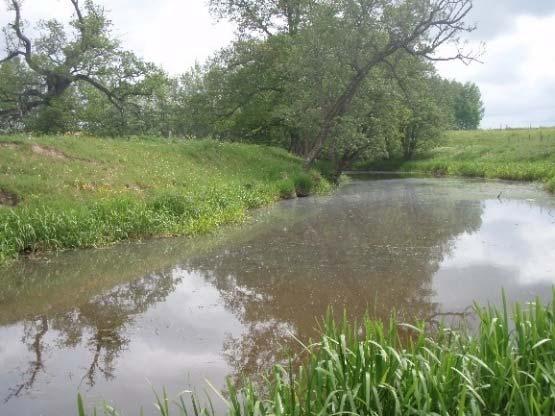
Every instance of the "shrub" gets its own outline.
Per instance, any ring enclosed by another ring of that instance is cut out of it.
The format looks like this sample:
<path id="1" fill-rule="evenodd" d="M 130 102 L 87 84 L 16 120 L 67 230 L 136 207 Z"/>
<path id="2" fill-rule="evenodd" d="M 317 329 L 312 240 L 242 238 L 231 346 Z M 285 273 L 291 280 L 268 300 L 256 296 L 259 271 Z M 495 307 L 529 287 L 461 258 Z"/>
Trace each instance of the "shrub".
<path id="1" fill-rule="evenodd" d="M 294 182 L 289 179 L 285 179 L 279 182 L 278 182 L 277 186 L 280 198 L 285 199 L 292 199 L 297 197 L 295 186 Z"/>
<path id="2" fill-rule="evenodd" d="M 294 177 L 294 183 L 295 191 L 298 197 L 305 197 L 311 194 L 314 187 L 314 180 L 310 174 L 306 173 L 301 173 Z"/>

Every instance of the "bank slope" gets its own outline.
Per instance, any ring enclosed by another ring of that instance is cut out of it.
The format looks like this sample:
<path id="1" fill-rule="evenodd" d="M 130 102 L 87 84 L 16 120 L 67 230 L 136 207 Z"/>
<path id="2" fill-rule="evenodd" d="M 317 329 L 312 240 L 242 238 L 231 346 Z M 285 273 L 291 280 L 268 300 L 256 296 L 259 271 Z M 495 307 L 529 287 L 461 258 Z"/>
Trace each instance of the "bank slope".
<path id="1" fill-rule="evenodd" d="M 102 139 L 90 137 L 0 137 L 0 265 L 19 253 L 81 247 L 95 247 L 127 239 L 137 239 L 154 236 L 191 235 L 209 231 L 222 224 L 241 221 L 248 210 L 294 194 L 296 189 L 299 194 L 325 191 L 329 185 L 315 172 L 305 173 L 301 160 L 280 149 L 260 146 L 204 140 L 187 141 Z"/>
<path id="2" fill-rule="evenodd" d="M 416 171 L 432 173 L 439 176 L 446 175 L 493 178 L 501 179 L 544 182 L 552 192 L 555 192 L 555 128 L 529 129 L 516 130 L 488 130 L 449 132 L 438 148 L 431 151 L 420 154 L 412 161 L 393 160 L 387 161 L 376 161 L 358 167 L 361 169 Z"/>

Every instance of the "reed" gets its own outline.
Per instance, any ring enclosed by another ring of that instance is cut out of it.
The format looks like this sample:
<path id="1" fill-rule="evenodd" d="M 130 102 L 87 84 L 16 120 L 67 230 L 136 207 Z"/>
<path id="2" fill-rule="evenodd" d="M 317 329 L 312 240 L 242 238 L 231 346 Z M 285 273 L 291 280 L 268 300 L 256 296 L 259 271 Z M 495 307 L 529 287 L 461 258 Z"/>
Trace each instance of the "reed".
<path id="1" fill-rule="evenodd" d="M 401 323 L 394 317 L 387 323 L 364 318 L 360 324 L 346 320 L 334 321 L 330 313 L 323 323 L 323 334 L 320 342 L 305 347 L 306 359 L 301 367 L 277 365 L 262 384 L 256 385 L 247 381 L 244 388 L 238 389 L 229 383 L 227 404 L 229 416 L 282 415 L 506 415 L 552 415 L 555 411 L 555 302 L 543 306 L 539 300 L 527 305 L 514 304 L 510 312 L 504 297 L 502 308 L 474 306 L 479 325 L 475 330 L 440 328 L 430 333 L 422 322 L 415 325 Z M 174 405 L 165 393 L 156 397 L 160 415 L 215 415 L 210 406 L 202 408 L 196 399 L 186 404 L 182 395 Z M 85 416 L 82 400 L 79 396 L 80 416 Z"/>

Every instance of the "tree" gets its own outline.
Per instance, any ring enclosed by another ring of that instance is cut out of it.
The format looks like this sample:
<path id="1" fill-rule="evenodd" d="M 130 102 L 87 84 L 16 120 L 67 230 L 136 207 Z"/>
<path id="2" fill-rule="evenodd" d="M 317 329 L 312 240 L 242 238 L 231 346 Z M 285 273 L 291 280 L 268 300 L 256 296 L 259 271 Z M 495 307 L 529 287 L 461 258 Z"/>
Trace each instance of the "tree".
<path id="1" fill-rule="evenodd" d="M 102 136 L 149 135 L 171 137 L 175 129 L 175 81 L 156 68 L 148 69 L 148 75 L 133 84 L 131 94 L 123 95 L 125 98 L 120 107 L 114 106 L 102 92 L 90 86 L 86 85 L 80 87 L 81 102 L 76 107 L 81 129 L 95 135 Z M 107 84 L 111 85 L 119 81 L 115 79 Z"/>
<path id="2" fill-rule="evenodd" d="M 24 63 L 19 58 L 15 58 L 0 65 L 0 115 L 5 114 L 1 119 L 0 128 L 0 132 L 5 133 L 13 129 L 20 129 L 22 126 L 21 113 L 13 112 L 12 114 L 12 109 L 18 105 L 18 98 L 27 85 L 32 85 L 38 81 L 34 73 L 28 71 Z"/>
<path id="3" fill-rule="evenodd" d="M 270 39 L 285 33 L 292 39 L 292 57 L 288 62 L 292 66 L 287 70 L 295 74 L 289 78 L 299 81 L 295 90 L 290 90 L 304 102 L 299 108 L 297 115 L 313 123 L 310 127 L 311 134 L 303 140 L 306 146 L 305 157 L 307 165 L 313 163 L 334 140 L 333 135 L 343 116 L 348 115 L 354 100 L 363 88 L 365 81 L 375 69 L 383 66 L 398 55 L 406 55 L 431 61 L 452 59 L 471 60 L 471 56 L 462 51 L 459 45 L 459 34 L 474 29 L 463 22 L 472 6 L 471 0 L 308 0 L 304 1 L 244 0 L 212 0 L 212 7 L 222 14 L 228 13 L 228 17 L 239 23 L 242 35 L 255 35 L 262 33 Z M 448 43 L 455 43 L 458 51 L 451 56 L 437 56 L 438 48 Z M 296 13 L 294 30 L 290 30 L 285 11 L 294 9 Z"/>
<path id="4" fill-rule="evenodd" d="M 399 117 L 401 136 L 402 157 L 407 160 L 412 159 L 418 149 L 430 147 L 437 142 L 443 130 L 448 127 L 450 108 L 442 109 L 439 102 L 434 95 L 434 89 L 437 78 L 434 67 L 421 58 L 409 56 L 393 64 L 387 62 L 390 74 L 394 79 L 402 97 L 400 104 L 403 108 Z"/>
<path id="5" fill-rule="evenodd" d="M 0 82 L 0 117 L 4 120 L 17 120 L 37 109 L 56 106 L 70 89 L 85 86 L 101 93 L 118 111 L 123 111 L 124 100 L 136 94 L 135 83 L 143 79 L 151 69 L 151 65 L 145 64 L 132 53 L 122 50 L 117 40 L 113 39 L 110 32 L 110 21 L 105 17 L 103 9 L 88 0 L 81 7 L 78 0 L 70 0 L 74 11 L 74 19 L 69 23 L 73 29 L 72 33 L 67 33 L 62 23 L 55 19 L 41 22 L 39 26 L 39 36 L 33 40 L 24 33 L 21 0 L 9 0 L 9 8 L 14 14 L 14 21 L 4 29 L 6 48 L 6 56 L 0 59 L 1 70 L 11 72 L 16 79 L 19 87 L 10 89 Z M 51 111 L 52 116 L 60 113 Z"/>
<path id="6" fill-rule="evenodd" d="M 448 128 L 453 129 L 461 129 L 466 130 L 478 128 L 481 121 L 484 115 L 484 109 L 479 88 L 475 83 L 461 83 L 454 80 L 448 80 L 435 77 L 433 81 L 434 86 L 432 91 L 436 100 L 443 109 L 448 118 L 447 120 Z"/>
<path id="7" fill-rule="evenodd" d="M 240 31 L 244 35 L 248 35 L 252 33 L 270 37 L 279 33 L 287 33 L 291 35 L 296 34 L 302 21 L 308 7 L 311 2 L 308 0 L 210 0 L 210 6 L 212 13 L 219 17 L 225 17 L 237 23 Z"/>
<path id="8" fill-rule="evenodd" d="M 468 130 L 477 129 L 484 115 L 484 108 L 481 99 L 481 94 L 478 86 L 473 83 L 467 83 L 462 85 L 454 100 L 454 113 L 456 121 L 456 128 L 463 130 Z"/>
<path id="9" fill-rule="evenodd" d="M 464 23 L 464 19 L 472 7 L 471 0 L 408 0 L 400 1 L 346 0 L 339 2 L 331 2 L 329 13 L 337 21 L 336 25 L 315 25 L 318 32 L 333 30 L 337 37 L 344 36 L 341 49 L 336 54 L 338 59 L 343 58 L 343 70 L 347 74 L 340 90 L 333 94 L 322 109 L 322 122 L 313 140 L 312 147 L 305 159 L 307 164 L 312 163 L 319 155 L 323 147 L 328 143 L 339 118 L 348 112 L 355 97 L 373 68 L 383 65 L 389 59 L 398 54 L 404 54 L 429 60 L 470 59 L 470 57 L 460 50 L 452 56 L 435 56 L 439 47 L 451 41 L 457 41 L 459 32 L 473 30 Z"/>

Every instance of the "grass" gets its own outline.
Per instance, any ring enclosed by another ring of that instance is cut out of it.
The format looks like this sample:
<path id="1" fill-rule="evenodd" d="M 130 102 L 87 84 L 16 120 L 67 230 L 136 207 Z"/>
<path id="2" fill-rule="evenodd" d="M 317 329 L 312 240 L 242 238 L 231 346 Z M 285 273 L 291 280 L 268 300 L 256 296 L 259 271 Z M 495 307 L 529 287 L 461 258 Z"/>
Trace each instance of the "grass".
<path id="1" fill-rule="evenodd" d="M 229 416 L 253 415 L 527 415 L 552 415 L 555 411 L 555 301 L 545 307 L 540 301 L 524 306 L 515 303 L 511 314 L 504 298 L 502 308 L 474 306 L 479 322 L 478 328 L 473 331 L 439 328 L 431 333 L 423 323 L 412 325 L 400 323 L 393 317 L 387 324 L 366 318 L 359 324 L 346 321 L 336 322 L 330 317 L 324 320 L 322 340 L 305 348 L 304 366 L 295 369 L 278 365 L 262 385 L 248 384 L 239 391 L 229 384 L 229 397 L 227 401 Z M 165 393 L 155 396 L 160 415 L 215 414 L 210 408 L 201 409 L 197 400 L 187 405 L 181 396 L 174 406 Z M 86 411 L 79 396 L 79 415 L 84 416 Z M 110 414 L 118 414 L 113 410 L 108 409 Z"/>
<path id="2" fill-rule="evenodd" d="M 478 177 L 525 181 L 538 181 L 544 183 L 550 191 L 555 192 L 555 128 L 540 128 L 542 129 L 457 131 L 449 132 L 439 146 L 434 150 L 417 155 L 414 160 L 408 161 L 399 160 L 375 161 L 357 166 L 359 169 L 417 171 L 431 173 L 437 175 L 451 175 L 469 177 Z"/>
<path id="3" fill-rule="evenodd" d="M 127 239 L 138 239 L 156 236 L 191 235 L 207 232 L 223 224 L 242 221 L 248 209 L 271 203 L 283 196 L 283 182 L 295 183 L 297 177 L 309 178 L 314 192 L 325 192 L 330 186 L 316 171 L 305 172 L 301 160 L 280 149 L 253 145 L 225 143 L 208 140 L 186 141 L 170 141 L 159 139 L 116 140 L 87 137 L 44 137 L 0 136 L 0 265 L 22 253 L 84 247 L 96 247 Z"/>

